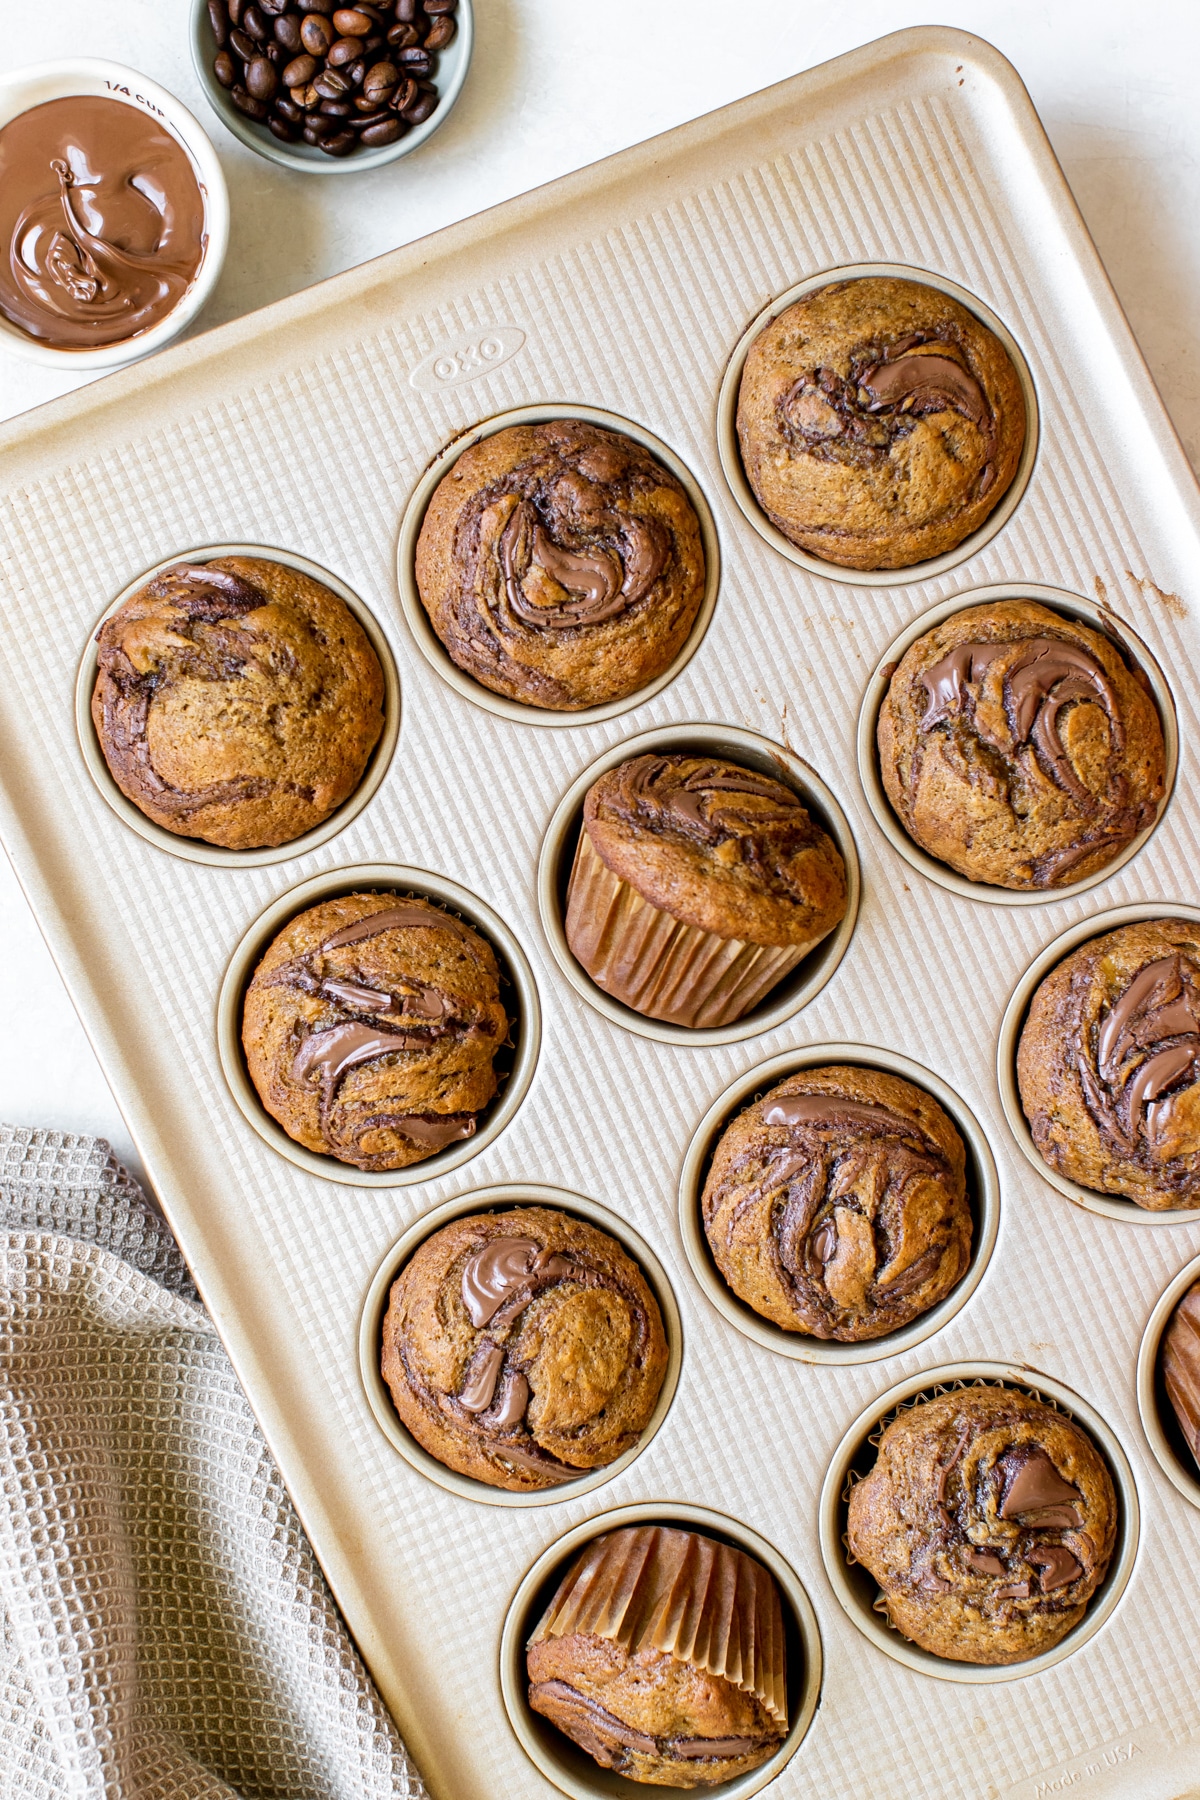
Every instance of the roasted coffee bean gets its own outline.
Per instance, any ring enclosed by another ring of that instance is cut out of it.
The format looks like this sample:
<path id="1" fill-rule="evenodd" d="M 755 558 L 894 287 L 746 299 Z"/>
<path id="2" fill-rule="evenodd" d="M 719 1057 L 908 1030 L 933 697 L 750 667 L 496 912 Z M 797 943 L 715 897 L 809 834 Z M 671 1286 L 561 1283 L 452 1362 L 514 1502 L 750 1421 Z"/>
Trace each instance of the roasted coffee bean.
<path id="1" fill-rule="evenodd" d="M 228 15 L 223 0 L 207 0 L 207 8 L 211 26 L 218 48 L 222 48 L 227 40 L 229 28 Z"/>
<path id="2" fill-rule="evenodd" d="M 226 51 L 220 51 L 214 61 L 214 72 L 218 81 L 222 87 L 229 89 L 233 87 L 237 79 L 236 65 L 232 56 Z"/>
<path id="3" fill-rule="evenodd" d="M 418 80 L 426 79 L 431 73 L 433 65 L 431 57 L 422 49 L 411 49 L 398 53 L 397 61 L 401 73 Z"/>
<path id="4" fill-rule="evenodd" d="M 435 18 L 425 40 L 425 47 L 427 51 L 434 53 L 446 47 L 454 38 L 457 28 L 455 18 L 449 14 L 442 14 Z"/>
<path id="5" fill-rule="evenodd" d="M 313 15 L 330 16 L 334 9 L 334 0 L 295 0 L 299 10 L 303 14 Z"/>
<path id="6" fill-rule="evenodd" d="M 235 86 L 231 91 L 231 99 L 235 107 L 246 116 L 261 122 L 268 117 L 268 109 L 266 103 L 249 94 L 242 86 Z"/>
<path id="7" fill-rule="evenodd" d="M 350 121 L 354 128 L 360 130 L 369 126 L 387 121 L 394 117 L 386 108 L 377 108 L 366 113 L 356 112 Z M 355 104 L 360 107 L 364 104 L 360 101 Z"/>
<path id="8" fill-rule="evenodd" d="M 313 113 L 306 118 L 304 128 L 305 139 L 310 142 L 316 142 L 337 132 L 340 128 L 337 120 L 319 113 Z"/>
<path id="9" fill-rule="evenodd" d="M 323 152 L 333 157 L 340 157 L 348 155 L 351 151 L 357 147 L 358 140 L 357 135 L 353 131 L 345 130 L 333 137 L 321 141 L 318 146 Z"/>
<path id="10" fill-rule="evenodd" d="M 295 54 L 300 53 L 302 46 L 299 18 L 287 12 L 276 19 L 274 25 L 274 34 L 277 41 L 285 50 Z"/>
<path id="11" fill-rule="evenodd" d="M 395 0 L 394 12 L 398 22 L 411 24 L 415 21 L 418 8 L 418 0 Z"/>
<path id="12" fill-rule="evenodd" d="M 326 69 L 314 79 L 314 85 L 322 98 L 332 100 L 341 100 L 351 93 L 351 84 L 339 71 Z"/>
<path id="13" fill-rule="evenodd" d="M 240 25 L 243 11 L 247 0 L 227 0 L 227 8 L 231 24 L 236 27 Z"/>
<path id="14" fill-rule="evenodd" d="M 363 48 L 365 55 L 369 56 L 380 49 L 386 40 L 382 35 L 377 33 L 367 38 L 364 42 Z"/>
<path id="15" fill-rule="evenodd" d="M 334 40 L 334 31 L 329 21 L 318 15 L 308 15 L 302 22 L 300 34 L 304 51 L 323 59 Z"/>
<path id="16" fill-rule="evenodd" d="M 334 10 L 333 22 L 339 34 L 365 37 L 370 31 L 372 20 L 368 15 L 354 8 L 341 7 Z"/>
<path id="17" fill-rule="evenodd" d="M 269 36 L 269 29 L 264 18 L 256 5 L 252 4 L 243 11 L 242 26 L 243 31 L 257 43 L 263 42 Z"/>
<path id="18" fill-rule="evenodd" d="M 373 123 L 364 127 L 361 132 L 361 142 L 371 148 L 386 146 L 399 140 L 405 134 L 402 122 L 395 117 L 379 123 Z"/>
<path id="19" fill-rule="evenodd" d="M 283 16 L 290 0 L 257 0 L 257 4 L 261 13 L 265 16 L 273 19 Z"/>
<path id="20" fill-rule="evenodd" d="M 458 0 L 423 0 L 423 8 L 426 14 L 432 17 L 452 14 L 456 9 Z"/>
<path id="21" fill-rule="evenodd" d="M 285 86 L 289 88 L 304 87 L 313 80 L 319 70 L 320 66 L 316 58 L 308 54 L 301 54 L 288 63 L 282 71 L 282 79 Z"/>
<path id="22" fill-rule="evenodd" d="M 327 59 L 330 67 L 339 68 L 356 60 L 362 52 L 362 39 L 343 37 L 336 40 L 331 46 L 327 54 Z"/>
<path id="23" fill-rule="evenodd" d="M 270 100 L 274 95 L 279 82 L 275 69 L 266 56 L 261 56 L 251 61 L 246 70 L 245 83 L 248 91 L 253 97 L 264 102 Z"/>
<path id="24" fill-rule="evenodd" d="M 280 67 L 285 61 L 286 53 L 281 46 L 273 41 L 269 41 L 263 48 L 265 54 L 273 66 Z"/>
<path id="25" fill-rule="evenodd" d="M 289 143 L 298 141 L 301 135 L 300 130 L 293 124 L 276 114 L 272 114 L 267 120 L 268 128 L 278 140 Z"/>
<path id="26" fill-rule="evenodd" d="M 290 123 L 299 126 L 303 123 L 305 117 L 303 108 L 290 98 L 283 96 L 278 96 L 274 103 L 274 111 L 281 117 Z"/>
<path id="27" fill-rule="evenodd" d="M 418 43 L 418 34 L 414 25 L 408 24 L 396 24 L 389 29 L 387 35 L 387 43 L 394 49 L 402 49 Z"/>
<path id="28" fill-rule="evenodd" d="M 321 97 L 311 83 L 291 89 L 291 99 L 297 106 L 306 111 L 311 111 L 319 106 Z"/>
<path id="29" fill-rule="evenodd" d="M 320 113 L 338 119 L 345 119 L 351 117 L 354 109 L 351 103 L 339 101 L 322 100 L 320 104 Z"/>
<path id="30" fill-rule="evenodd" d="M 239 29 L 234 29 L 230 35 L 230 45 L 243 62 L 250 62 L 258 53 L 257 44 Z"/>
<path id="31" fill-rule="evenodd" d="M 400 78 L 398 69 L 392 62 L 382 61 L 375 64 L 365 72 L 363 83 L 363 97 L 381 104 L 387 100 L 398 84 Z"/>
<path id="32" fill-rule="evenodd" d="M 435 93 L 421 93 L 415 103 L 404 110 L 402 115 L 410 124 L 415 125 L 421 124 L 432 115 L 438 105 L 438 97 Z"/>
<path id="33" fill-rule="evenodd" d="M 417 100 L 419 91 L 416 82 L 410 78 L 404 78 L 388 103 L 391 109 L 401 114 Z"/>

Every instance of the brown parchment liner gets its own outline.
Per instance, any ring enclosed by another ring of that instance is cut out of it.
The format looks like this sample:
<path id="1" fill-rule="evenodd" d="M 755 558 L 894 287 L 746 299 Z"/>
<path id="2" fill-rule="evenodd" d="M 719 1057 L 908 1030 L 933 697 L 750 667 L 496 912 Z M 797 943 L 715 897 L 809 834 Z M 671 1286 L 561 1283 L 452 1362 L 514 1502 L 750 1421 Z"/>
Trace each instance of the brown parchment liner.
<path id="1" fill-rule="evenodd" d="M 798 945 L 763 946 L 701 930 L 652 905 L 603 863 L 584 828 L 580 833 L 568 889 L 565 928 L 570 950 L 601 989 L 642 1014 L 692 1028 L 717 1027 L 735 1022 L 762 1000 L 828 933 L 823 932 Z"/>
<path id="2" fill-rule="evenodd" d="M 784 1733 L 788 1727 L 784 1628 L 779 1592 L 771 1574 L 747 1554 L 699 1534 L 661 1525 L 621 1529 L 597 1538 L 571 1566 L 529 1641 L 529 1648 L 549 1638 L 585 1634 L 609 1638 L 632 1654 L 647 1645 L 723 1679 L 758 1698 Z"/>

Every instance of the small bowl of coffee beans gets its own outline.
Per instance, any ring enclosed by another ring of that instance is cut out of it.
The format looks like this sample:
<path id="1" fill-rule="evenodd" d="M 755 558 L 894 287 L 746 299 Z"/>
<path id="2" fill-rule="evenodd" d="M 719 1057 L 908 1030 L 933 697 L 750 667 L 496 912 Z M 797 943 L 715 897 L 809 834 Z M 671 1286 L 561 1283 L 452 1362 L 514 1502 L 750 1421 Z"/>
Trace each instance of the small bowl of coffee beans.
<path id="1" fill-rule="evenodd" d="M 283 166 L 320 174 L 372 168 L 416 149 L 445 119 L 462 89 L 470 59 L 473 33 L 471 0 L 366 0 L 352 6 L 333 0 L 193 0 L 193 58 L 208 99 L 233 134 L 255 152 Z"/>

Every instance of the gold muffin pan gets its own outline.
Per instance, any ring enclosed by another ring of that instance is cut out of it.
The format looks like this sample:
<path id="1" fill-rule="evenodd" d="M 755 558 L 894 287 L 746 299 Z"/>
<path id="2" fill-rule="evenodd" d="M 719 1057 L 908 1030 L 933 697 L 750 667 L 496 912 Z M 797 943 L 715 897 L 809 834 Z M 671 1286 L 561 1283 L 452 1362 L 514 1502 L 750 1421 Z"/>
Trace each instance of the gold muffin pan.
<path id="1" fill-rule="evenodd" d="M 541 1037 L 541 1010 L 532 970 L 517 938 L 490 906 L 454 882 L 425 870 L 381 863 L 336 868 L 312 877 L 281 894 L 246 930 L 227 966 L 217 1001 L 217 1038 L 219 1058 L 228 1088 L 242 1115 L 262 1140 L 286 1160 L 321 1178 L 358 1187 L 393 1189 L 435 1179 L 474 1158 L 497 1138 L 513 1118 L 527 1094 L 538 1059 Z M 258 963 L 273 939 L 297 914 L 324 901 L 361 892 L 379 892 L 429 900 L 468 922 L 490 942 L 501 968 L 501 1001 L 515 1013 L 511 1067 L 504 1071 L 499 1091 L 483 1114 L 477 1133 L 399 1171 L 366 1171 L 328 1155 L 309 1150 L 291 1138 L 264 1108 L 249 1074 L 242 1045 L 242 1018 L 245 993 Z"/>
<path id="2" fill-rule="evenodd" d="M 942 1681 L 978 1685 L 1020 1681 L 1056 1667 L 1093 1638 L 1112 1617 L 1131 1578 L 1138 1551 L 1141 1511 L 1133 1472 L 1117 1437 L 1098 1410 L 1055 1378 L 1027 1368 L 992 1362 L 966 1361 L 918 1372 L 883 1393 L 865 1409 L 846 1432 L 831 1461 L 821 1493 L 819 1523 L 821 1552 L 828 1578 L 841 1607 L 860 1632 L 889 1657 L 908 1668 Z M 1108 1465 L 1116 1493 L 1118 1516 L 1117 1539 L 1109 1568 L 1080 1622 L 1053 1647 L 1020 1663 L 995 1666 L 956 1661 L 932 1654 L 903 1637 L 878 1608 L 879 1593 L 873 1577 L 849 1557 L 845 1541 L 849 1494 L 854 1481 L 874 1464 L 873 1448 L 885 1427 L 906 1407 L 952 1388 L 978 1385 L 1012 1388 L 1059 1409 L 1085 1429 Z"/>
<path id="3" fill-rule="evenodd" d="M 1174 699 L 1163 671 L 1143 640 L 1109 609 L 1070 592 L 1036 583 L 1007 582 L 967 591 L 930 608 L 907 626 L 883 653 L 865 690 L 858 719 L 857 757 L 860 780 L 876 826 L 909 865 L 921 875 L 952 892 L 979 901 L 1002 906 L 1027 906 L 1069 900 L 1111 879 L 1141 850 L 1159 825 L 1173 794 L 1179 759 L 1179 733 Z M 895 669 L 910 647 L 928 632 L 966 608 L 1019 599 L 1033 600 L 1104 635 L 1149 682 L 1162 727 L 1165 753 L 1164 790 L 1154 820 L 1101 869 L 1079 881 L 1059 887 L 1034 890 L 1007 889 L 967 879 L 923 850 L 909 835 L 891 807 L 882 780 L 877 742 L 878 718 Z"/>
<path id="4" fill-rule="evenodd" d="M 1161 1215 L 1064 1187 L 1035 1155 L 1014 1100 L 1012 1053 L 1032 982 L 1075 943 L 1128 918 L 1194 912 L 1161 898 L 1195 862 L 1194 698 L 1178 674 L 1196 659 L 1200 513 L 1194 483 L 1019 80 L 980 39 L 935 26 L 899 34 L 228 326 L 0 430 L 0 553 L 18 575 L 0 612 L 0 832 L 345 1614 L 435 1800 L 628 1793 L 529 1714 L 521 1695 L 521 1647 L 540 1590 L 577 1544 L 608 1525 L 662 1518 L 727 1536 L 775 1571 L 803 1644 L 790 1756 L 726 1792 L 976 1794 L 986 1780 L 1024 1800 L 1097 1737 L 1158 1731 L 1177 1792 L 1200 1672 L 1200 1584 L 1192 1581 L 1191 1472 L 1164 1455 L 1141 1379 L 1142 1439 L 1131 1375 L 1146 1316 L 1142 1369 L 1152 1367 L 1171 1296 L 1200 1264 L 1200 1210 Z M 358 791 L 319 832 L 272 851 L 228 852 L 156 831 L 113 787 L 90 725 L 95 596 L 128 593 L 172 560 L 231 552 L 268 555 L 315 575 L 354 607 L 386 671 L 388 730 Z M 1148 835 L 1092 882 L 1034 897 L 981 889 L 919 862 L 874 789 L 874 718 L 888 660 L 945 611 L 1011 592 L 1038 598 L 1113 635 L 1152 680 L 1181 793 Z M 848 273 L 900 272 L 954 293 L 1004 340 L 1025 387 L 1030 427 L 1017 479 L 981 532 L 946 558 L 891 573 L 841 570 L 778 541 L 746 492 L 734 432 L 737 373 L 751 332 L 805 291 Z M 548 1193 L 614 1231 L 656 1286 L 675 1357 L 653 1426 L 627 1460 L 522 1505 L 419 1462 L 374 1363 L 380 1312 L 394 1267 L 449 1209 L 508 1204 Z M 510 423 L 571 416 L 632 434 L 680 478 L 703 524 L 709 583 L 690 641 L 661 680 L 609 708 L 550 715 L 503 700 L 457 670 L 431 632 L 412 585 L 412 552 L 432 487 L 471 442 Z M 970 1148 L 977 1231 L 969 1273 L 939 1309 L 874 1346 L 799 1344 L 727 1306 L 697 1233 L 695 1198 L 717 1124 L 771 1078 L 833 1055 L 907 1073 L 946 1105 Z M 1004 1379 L 1052 1398 L 1092 1431 L 1117 1480 L 1124 1536 L 1104 1587 L 1054 1660 L 998 1670 L 914 1660 L 843 1566 L 836 1517 L 848 1472 L 879 1419 L 933 1384 Z M 846 920 L 750 1018 L 716 1034 L 662 1027 L 610 1002 L 572 961 L 562 936 L 562 889 L 586 785 L 637 750 L 695 747 L 743 760 L 791 784 L 839 844 L 852 890 Z M 520 1027 L 503 1087 L 475 1136 L 401 1172 L 365 1173 L 295 1145 L 262 1109 L 240 1055 L 240 998 L 266 943 L 295 913 L 327 897 L 370 888 L 427 896 L 480 929 L 505 963 Z M 1156 1555 L 1136 1558 L 1140 1488 Z M 1181 1239 L 1121 1231 L 1128 1220 L 1178 1226 Z M 1081 920 L 1085 885 L 1118 910 Z M 938 1367 L 912 1367 L 936 1333 Z"/>
<path id="5" fill-rule="evenodd" d="M 621 1474 L 644 1451 L 665 1421 L 676 1392 L 683 1355 L 683 1326 L 670 1280 L 654 1251 L 628 1223 L 592 1199 L 551 1186 L 515 1183 L 476 1190 L 446 1202 L 421 1215 L 389 1251 L 372 1280 L 362 1311 L 359 1332 L 359 1369 L 368 1404 L 385 1437 L 407 1462 L 435 1484 L 466 1499 L 499 1507 L 534 1507 L 568 1502 Z M 613 1237 L 643 1272 L 661 1311 L 668 1348 L 668 1361 L 657 1403 L 639 1442 L 615 1461 L 554 1487 L 527 1493 L 510 1492 L 453 1471 L 422 1448 L 400 1420 L 381 1372 L 382 1329 L 393 1282 L 422 1243 L 453 1220 L 476 1213 L 497 1213 L 523 1206 L 551 1207 L 583 1219 Z"/>
<path id="6" fill-rule="evenodd" d="M 107 804 L 135 833 L 158 848 L 191 862 L 231 868 L 259 867 L 304 856 L 343 831 L 371 801 L 386 777 L 399 736 L 401 716 L 400 684 L 391 647 L 373 612 L 338 575 L 294 551 L 252 543 L 221 543 L 184 549 L 155 563 L 129 582 L 104 611 L 90 632 L 78 670 L 75 689 L 75 718 L 79 747 L 90 776 Z M 204 563 L 231 556 L 255 557 L 280 563 L 324 584 L 346 604 L 364 630 L 379 661 L 384 680 L 383 729 L 356 789 L 319 827 L 279 846 L 239 850 L 226 848 L 171 832 L 152 821 L 125 796 L 114 780 L 100 746 L 90 709 L 98 671 L 97 635 L 107 619 L 152 578 L 179 562 Z"/>
<path id="7" fill-rule="evenodd" d="M 612 747 L 580 773 L 558 803 L 543 840 L 538 865 L 538 904 L 543 930 L 558 968 L 583 999 L 609 1020 L 641 1036 L 676 1045 L 704 1048 L 735 1042 L 770 1031 L 798 1013 L 826 986 L 849 948 L 858 913 L 861 882 L 857 850 L 848 820 L 834 794 L 812 768 L 791 750 L 756 733 L 734 726 L 695 722 L 645 731 Z M 695 754 L 732 759 L 794 789 L 815 821 L 833 838 L 845 864 L 847 904 L 843 919 L 760 1004 L 734 1023 L 717 1027 L 691 1028 L 648 1017 L 608 995 L 590 977 L 571 953 L 565 933 L 566 896 L 588 790 L 600 777 L 631 758 L 646 754 Z"/>
<path id="8" fill-rule="evenodd" d="M 997 1045 L 996 1075 L 1003 1112 L 1018 1149 L 1040 1176 L 1079 1207 L 1112 1220 L 1147 1226 L 1176 1226 L 1200 1223 L 1200 1208 L 1147 1209 L 1118 1194 L 1104 1194 L 1084 1187 L 1047 1164 L 1038 1151 L 1021 1104 L 1017 1075 L 1017 1054 L 1021 1032 L 1037 986 L 1065 957 L 1085 943 L 1125 925 L 1176 916 L 1200 924 L 1200 908 L 1186 904 L 1164 901 L 1116 908 L 1084 918 L 1045 947 L 1022 976 L 1010 998 L 1001 1021 Z"/>
<path id="9" fill-rule="evenodd" d="M 944 1328 L 961 1311 L 983 1280 L 996 1243 L 1000 1222 L 1000 1182 L 984 1129 L 958 1094 L 936 1075 L 897 1052 L 853 1043 L 824 1043 L 785 1052 L 747 1071 L 715 1100 L 697 1128 L 686 1153 L 679 1184 L 679 1220 L 683 1247 L 693 1275 L 715 1309 L 743 1335 L 777 1354 L 800 1362 L 841 1366 L 878 1361 L 907 1351 Z M 715 1263 L 705 1234 L 701 1201 L 705 1182 L 718 1139 L 738 1115 L 775 1084 L 804 1069 L 844 1064 L 878 1069 L 922 1087 L 942 1106 L 961 1134 L 967 1151 L 967 1197 L 973 1220 L 971 1255 L 967 1270 L 944 1299 L 903 1327 L 877 1339 L 860 1342 L 835 1342 L 785 1330 L 744 1304 L 724 1280 Z"/>
<path id="10" fill-rule="evenodd" d="M 563 728 L 600 723 L 653 699 L 685 669 L 705 638 L 716 606 L 720 585 L 720 548 L 716 526 L 705 493 L 686 463 L 661 439 L 637 422 L 591 405 L 568 402 L 518 407 L 490 417 L 457 435 L 431 462 L 410 496 L 401 521 L 397 549 L 397 575 L 401 607 L 410 633 L 427 662 L 458 694 L 499 717 L 538 726 Z M 679 480 L 698 518 L 706 566 L 704 594 L 695 620 L 681 651 L 657 678 L 629 695 L 597 706 L 578 710 L 554 711 L 519 702 L 489 689 L 456 665 L 433 629 L 419 595 L 415 574 L 416 545 L 433 493 L 468 449 L 504 429 L 563 420 L 580 420 L 626 436 L 642 445 Z"/>
<path id="11" fill-rule="evenodd" d="M 500 1643 L 500 1681 L 508 1720 L 532 1763 L 572 1800 L 637 1800 L 649 1793 L 677 1800 L 698 1790 L 667 1786 L 648 1787 L 601 1768 L 529 1707 L 524 1652 L 528 1640 L 572 1557 L 595 1537 L 620 1528 L 653 1524 L 692 1530 L 728 1543 L 755 1559 L 772 1573 L 782 1598 L 786 1642 L 789 1732 L 775 1755 L 758 1768 L 736 1778 L 699 1790 L 720 1800 L 748 1800 L 780 1774 L 802 1743 L 820 1703 L 823 1673 L 822 1639 L 814 1609 L 794 1570 L 771 1543 L 736 1520 L 699 1506 L 651 1502 L 617 1508 L 579 1523 L 547 1547 L 528 1570 L 508 1607 Z"/>
<path id="12" fill-rule="evenodd" d="M 863 587 L 891 588 L 931 580 L 975 556 L 1002 530 L 1019 504 L 1033 472 L 1038 453 L 1039 411 L 1036 387 L 1026 358 L 1011 330 L 977 296 L 943 274 L 908 264 L 885 262 L 861 262 L 830 268 L 809 276 L 772 299 L 747 327 L 730 357 L 718 394 L 716 434 L 722 470 L 734 500 L 748 522 L 779 554 L 813 574 Z M 940 291 L 960 303 L 997 337 L 1010 357 L 1020 385 L 1026 409 L 1026 435 L 1018 465 L 1009 488 L 983 524 L 950 552 L 898 569 L 857 570 L 832 563 L 794 545 L 764 512 L 751 488 L 742 463 L 737 431 L 738 397 L 746 359 L 752 344 L 769 324 L 796 301 L 832 283 L 869 277 L 892 277 L 916 281 Z"/>

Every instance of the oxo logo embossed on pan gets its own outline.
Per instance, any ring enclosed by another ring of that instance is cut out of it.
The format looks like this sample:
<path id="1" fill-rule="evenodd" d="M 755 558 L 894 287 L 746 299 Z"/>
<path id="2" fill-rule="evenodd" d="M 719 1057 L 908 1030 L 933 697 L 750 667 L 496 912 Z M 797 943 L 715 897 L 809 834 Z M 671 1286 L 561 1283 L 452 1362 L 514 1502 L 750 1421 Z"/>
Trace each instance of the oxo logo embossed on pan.
<path id="1" fill-rule="evenodd" d="M 499 367 L 516 355 L 526 341 L 525 331 L 514 325 L 500 325 L 471 333 L 442 343 L 413 368 L 409 376 L 410 386 L 425 392 L 437 392 L 477 378 Z"/>

